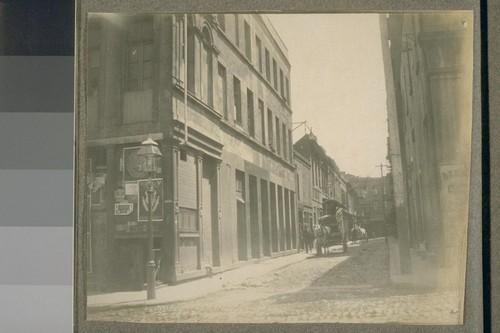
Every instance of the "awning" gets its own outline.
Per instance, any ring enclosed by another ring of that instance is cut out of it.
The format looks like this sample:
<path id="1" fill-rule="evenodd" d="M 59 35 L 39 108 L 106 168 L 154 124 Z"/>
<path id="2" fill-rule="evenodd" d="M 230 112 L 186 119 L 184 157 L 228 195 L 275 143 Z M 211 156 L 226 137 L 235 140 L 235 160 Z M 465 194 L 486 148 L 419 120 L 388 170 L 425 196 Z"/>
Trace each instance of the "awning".
<path id="1" fill-rule="evenodd" d="M 347 207 L 343 205 L 343 204 L 338 201 L 334 199 L 324 199 L 323 202 L 323 204 L 327 204 L 330 208 L 332 204 L 333 205 L 334 205 L 336 210 L 338 207 L 342 208 L 347 209 Z"/>

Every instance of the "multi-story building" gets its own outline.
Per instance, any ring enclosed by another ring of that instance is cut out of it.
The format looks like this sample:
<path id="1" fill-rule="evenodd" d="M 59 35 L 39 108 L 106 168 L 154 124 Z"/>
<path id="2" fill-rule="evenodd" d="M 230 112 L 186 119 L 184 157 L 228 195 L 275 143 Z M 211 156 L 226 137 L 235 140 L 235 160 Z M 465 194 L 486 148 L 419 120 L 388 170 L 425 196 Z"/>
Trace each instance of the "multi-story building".
<path id="1" fill-rule="evenodd" d="M 393 193 L 391 186 L 391 177 L 389 174 L 383 177 L 362 177 L 346 174 L 345 177 L 349 182 L 352 187 L 350 192 L 355 192 L 357 216 L 357 222 L 366 229 L 370 237 L 383 237 L 394 232 L 394 220 L 392 211 Z"/>
<path id="2" fill-rule="evenodd" d="M 265 15 L 244 14 L 133 15 L 95 14 L 88 19 L 87 148 L 89 171 L 88 283 L 91 290 L 115 285 L 142 286 L 145 280 L 146 254 L 146 214 L 141 202 L 146 176 L 138 166 L 138 146 L 149 136 L 157 142 L 163 155 L 156 181 L 158 204 L 153 207 L 154 246 L 160 260 L 159 279 L 170 283 L 207 274 L 208 269 L 215 272 L 235 267 L 259 258 L 286 254 L 297 248 L 295 180 L 291 131 L 292 117 L 290 94 L 290 66 L 286 48 Z"/>
<path id="3" fill-rule="evenodd" d="M 386 78 L 390 143 L 389 153 L 394 177 L 395 202 L 400 242 L 406 252 L 409 247 L 424 250 L 431 254 L 441 254 L 440 258 L 445 262 L 452 263 L 465 252 L 464 243 L 466 233 L 471 149 L 472 77 L 472 14 L 468 12 L 393 14 L 380 16 L 382 47 Z"/>
<path id="4" fill-rule="evenodd" d="M 318 223 L 319 219 L 327 213 L 324 210 L 325 202 L 334 202 L 333 207 L 337 207 L 341 208 L 345 218 L 352 222 L 354 207 L 349 209 L 347 190 L 348 185 L 334 159 L 328 156 L 325 150 L 318 142 L 317 138 L 311 133 L 307 133 L 294 144 L 294 154 L 297 167 L 297 186 L 301 191 L 302 199 L 297 202 L 305 217 L 310 217 L 302 220 L 312 226 Z"/>
<path id="5" fill-rule="evenodd" d="M 313 190 L 311 172 L 311 160 L 301 155 L 298 151 L 294 149 L 294 158 L 296 169 L 296 194 L 297 198 L 298 220 L 299 225 L 305 225 L 311 232 L 313 225 L 313 217 L 312 194 Z"/>

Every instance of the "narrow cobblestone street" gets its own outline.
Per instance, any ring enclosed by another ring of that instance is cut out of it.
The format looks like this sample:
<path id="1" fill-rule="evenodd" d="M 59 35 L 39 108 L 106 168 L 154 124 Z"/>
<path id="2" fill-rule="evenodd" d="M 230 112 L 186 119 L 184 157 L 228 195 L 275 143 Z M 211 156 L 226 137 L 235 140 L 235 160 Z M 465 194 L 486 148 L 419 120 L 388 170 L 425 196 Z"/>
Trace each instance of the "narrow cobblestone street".
<path id="1" fill-rule="evenodd" d="M 343 255 L 339 247 L 324 257 L 311 256 L 304 260 L 256 278 L 248 279 L 237 285 L 226 284 L 223 290 L 215 292 L 195 300 L 152 306 L 102 311 L 90 311 L 87 319 L 96 320 L 147 322 L 231 322 L 236 323 L 279 322 L 283 323 L 308 322 L 378 323 L 385 322 L 440 324 L 456 324 L 460 317 L 457 311 L 458 294 L 451 291 L 436 293 L 432 290 L 423 288 L 412 288 L 391 285 L 389 274 L 389 254 L 386 242 L 382 238 L 350 246 L 348 255 Z"/>

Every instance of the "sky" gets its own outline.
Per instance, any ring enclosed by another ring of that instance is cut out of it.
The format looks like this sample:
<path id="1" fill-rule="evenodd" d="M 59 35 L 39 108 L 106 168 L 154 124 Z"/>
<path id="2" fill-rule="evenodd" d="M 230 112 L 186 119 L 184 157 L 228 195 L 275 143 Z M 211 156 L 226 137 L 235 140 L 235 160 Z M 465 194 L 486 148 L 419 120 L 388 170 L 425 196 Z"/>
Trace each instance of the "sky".
<path id="1" fill-rule="evenodd" d="M 306 121 L 329 156 L 335 160 L 341 171 L 363 177 L 380 177 L 380 168 L 374 167 L 381 163 L 386 164 L 388 130 L 387 128 L 386 93 L 378 19 L 378 14 L 267 14 L 270 20 L 286 46 L 291 67 L 290 81 L 293 122 Z M 293 131 L 294 142 L 301 138 L 305 133 L 303 125 Z"/>

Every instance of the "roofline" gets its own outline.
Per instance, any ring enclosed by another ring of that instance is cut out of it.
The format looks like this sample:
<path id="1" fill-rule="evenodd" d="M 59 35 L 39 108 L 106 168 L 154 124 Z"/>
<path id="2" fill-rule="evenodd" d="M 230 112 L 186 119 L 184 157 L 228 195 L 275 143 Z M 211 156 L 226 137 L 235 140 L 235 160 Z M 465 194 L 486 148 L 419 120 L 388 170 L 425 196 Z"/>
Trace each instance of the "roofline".
<path id="1" fill-rule="evenodd" d="M 255 14 L 256 18 L 260 18 L 261 22 L 271 37 L 270 39 L 275 45 L 282 56 L 285 63 L 288 67 L 289 71 L 291 69 L 291 65 L 288 58 L 288 50 L 285 44 L 281 38 L 279 34 L 266 14 L 262 13 L 263 14 Z"/>

